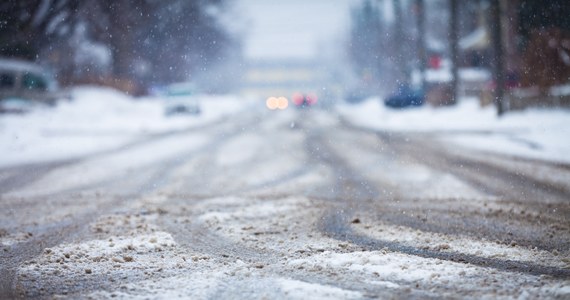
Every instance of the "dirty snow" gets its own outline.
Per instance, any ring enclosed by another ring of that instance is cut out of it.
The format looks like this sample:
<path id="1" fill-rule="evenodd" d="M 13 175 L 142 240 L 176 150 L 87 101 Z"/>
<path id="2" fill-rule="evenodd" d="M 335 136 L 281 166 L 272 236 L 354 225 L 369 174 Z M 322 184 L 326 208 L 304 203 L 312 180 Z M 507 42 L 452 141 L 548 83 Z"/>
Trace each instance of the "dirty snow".
<path id="1" fill-rule="evenodd" d="M 185 176 L 143 197 L 129 196 L 128 204 L 116 203 L 117 208 L 85 222 L 84 234 L 71 236 L 64 243 L 52 245 L 17 267 L 17 282 L 30 298 L 50 295 L 55 298 L 128 299 L 225 299 L 230 298 L 265 299 L 344 299 L 379 298 L 382 292 L 391 297 L 444 298 L 570 298 L 570 283 L 567 279 L 505 271 L 500 269 L 394 252 L 387 250 L 367 251 L 361 246 L 333 238 L 322 231 L 323 216 L 335 206 L 335 201 L 309 196 L 313 188 L 329 184 L 334 171 L 323 165 L 304 171 L 302 163 L 309 161 L 302 147 L 305 141 L 296 126 L 291 126 L 287 111 L 259 127 L 258 132 L 271 134 L 264 144 L 255 134 L 230 137 L 227 142 L 209 153 L 211 157 L 183 163 L 174 170 L 177 175 L 194 173 L 199 162 L 205 163 L 211 170 L 222 169 L 224 174 L 206 176 L 207 183 L 220 189 L 216 197 L 208 198 Z M 160 138 L 160 143 L 148 142 L 124 152 L 120 150 L 94 157 L 46 175 L 31 190 L 51 189 L 59 191 L 102 181 L 110 171 L 120 177 L 135 177 L 153 165 L 203 147 L 208 141 L 198 130 Z M 502 261 L 515 260 L 547 267 L 568 268 L 568 251 L 552 252 L 511 244 L 502 244 L 469 236 L 419 231 L 411 228 L 386 224 L 360 216 L 359 222 L 350 225 L 352 230 L 375 239 L 431 251 L 454 252 Z M 349 168 L 361 171 L 362 177 L 379 178 L 391 186 L 404 181 L 406 186 L 426 186 L 433 180 L 435 189 L 421 197 L 439 197 L 460 194 L 474 201 L 459 204 L 467 210 L 476 210 L 484 200 L 489 202 L 484 209 L 505 209 L 497 199 L 484 195 L 453 177 L 383 153 L 374 156 L 352 146 L 347 133 L 340 133 L 335 149 L 359 158 L 347 161 Z M 74 214 L 73 206 L 102 205 L 107 200 L 113 208 L 115 198 L 95 194 L 95 198 L 83 196 L 69 199 L 69 206 L 61 210 L 60 214 Z M 395 127 L 402 129 L 406 123 L 398 119 L 398 114 L 426 114 L 428 107 L 407 112 L 389 111 L 376 107 Z M 34 239 L 22 230 L 15 232 L 0 232 L 0 241 L 6 246 Z M 514 121 L 498 126 L 493 113 L 482 110 L 480 117 L 488 122 L 490 130 L 518 130 Z M 390 169 L 400 170 L 404 176 L 393 182 L 378 172 L 374 160 Z M 379 148 L 372 133 L 368 138 L 360 135 L 361 147 Z M 421 130 L 450 131 L 444 122 L 435 121 Z M 339 108 L 345 117 L 350 118 L 350 113 L 372 104 L 368 102 L 360 106 Z M 480 123 L 457 118 L 469 130 L 480 131 Z M 249 185 L 260 187 L 224 196 L 225 192 Z M 439 199 L 432 207 L 444 207 L 457 199 Z M 449 110 L 479 110 L 468 103 Z M 4 201 L 25 202 L 26 198 L 6 197 Z M 77 179 L 61 180 L 67 174 L 78 174 Z M 300 196 L 290 196 L 295 189 L 308 193 Z M 253 160 L 264 163 L 267 169 L 250 164 Z M 255 145 L 254 149 L 238 152 L 244 145 Z M 49 218 L 66 220 L 53 212 Z M 430 112 L 448 116 L 443 109 Z M 97 168 L 104 160 L 108 169 Z M 88 175 L 80 172 L 85 168 L 92 170 Z M 418 127 L 410 126 L 407 130 L 417 131 Z M 290 155 L 301 158 L 296 162 Z M 318 113 L 314 118 L 325 118 Z"/>
<path id="2" fill-rule="evenodd" d="M 489 270 L 481 267 L 429 258 L 425 258 L 387 251 L 380 251 L 337 253 L 327 251 L 310 257 L 289 261 L 290 267 L 302 267 L 306 269 L 315 269 L 336 273 L 343 277 L 356 278 L 372 286 L 377 285 L 389 289 L 408 289 L 411 285 L 428 291 L 437 286 L 449 286 L 449 292 L 440 290 L 430 296 L 439 298 L 454 297 L 493 298 L 499 297 L 512 298 L 527 295 L 527 297 L 568 297 L 568 282 L 562 282 L 536 276 Z M 521 290 L 521 286 L 533 286 L 539 282 L 539 286 Z"/>
<path id="3" fill-rule="evenodd" d="M 461 253 L 480 257 L 493 258 L 497 258 L 507 260 L 514 260 L 546 266 L 561 268 L 570 268 L 570 252 L 564 253 L 552 252 L 536 249 L 530 249 L 517 245 L 515 241 L 510 244 L 499 243 L 492 241 L 484 240 L 478 240 L 464 236 L 452 236 L 439 233 L 426 232 L 403 226 L 399 226 L 391 225 L 370 221 L 360 217 L 361 222 L 352 226 L 356 231 L 384 241 L 388 241 L 423 249 L 429 249 L 437 251 Z"/>
<path id="4" fill-rule="evenodd" d="M 342 282 L 358 282 L 366 285 L 377 293 L 413 296 L 416 289 L 422 297 L 526 298 L 564 298 L 569 296 L 570 281 L 543 276 L 509 272 L 467 264 L 394 252 L 388 250 L 366 251 L 354 244 L 339 241 L 324 235 L 316 229 L 321 211 L 327 201 L 297 197 L 273 198 L 223 197 L 206 199 L 191 206 L 186 201 L 174 202 L 158 197 L 139 208 L 140 213 L 116 213 L 100 217 L 88 225 L 89 234 L 87 239 L 46 248 L 40 255 L 21 265 L 18 270 L 18 281 L 30 297 L 55 289 L 54 297 L 101 299 L 144 299 L 149 297 L 159 299 L 265 298 L 270 299 L 360 299 L 373 297 L 343 286 Z M 506 260 L 514 258 L 547 266 L 565 267 L 564 253 L 557 255 L 544 251 L 516 246 L 496 245 L 487 241 L 464 237 L 416 231 L 410 228 L 374 223 L 363 217 L 361 223 L 351 225 L 356 231 L 365 233 L 371 237 L 419 247 L 426 245 L 438 251 L 454 251 Z M 203 253 L 183 245 L 189 241 L 215 243 L 211 252 Z M 241 245 L 256 251 L 253 256 L 243 253 L 244 258 L 234 257 L 231 245 Z M 177 238 L 164 227 L 164 223 L 185 224 Z M 210 229 L 206 236 L 194 236 L 196 227 Z M 269 254 L 272 258 L 267 262 L 260 258 Z M 104 290 L 95 288 L 103 283 L 108 287 Z"/>
<path id="5" fill-rule="evenodd" d="M 278 270 L 287 266 L 285 257 L 275 265 L 258 263 L 229 257 L 224 253 L 231 253 L 231 249 L 220 248 L 221 253 L 214 252 L 206 254 L 192 251 L 182 246 L 160 226 L 158 220 L 163 216 L 176 222 L 190 224 L 206 223 L 206 228 L 224 227 L 217 231 L 219 238 L 244 242 L 252 247 L 261 249 L 281 245 L 272 250 L 281 252 L 290 247 L 307 250 L 296 253 L 296 257 L 306 256 L 317 252 L 310 250 L 324 247 L 328 244 L 337 244 L 334 240 L 302 235 L 308 224 L 293 222 L 294 212 L 302 209 L 308 216 L 316 210 L 303 198 L 280 199 L 263 201 L 246 198 L 228 197 L 211 199 L 197 205 L 193 211 L 196 217 L 191 221 L 178 220 L 176 212 L 170 213 L 162 208 L 170 209 L 165 203 L 158 204 L 159 209 L 153 209 L 151 204 L 142 210 L 144 214 L 129 214 L 117 213 L 100 217 L 88 225 L 91 239 L 63 244 L 45 249 L 41 254 L 20 266 L 18 270 L 18 280 L 29 296 L 36 296 L 47 289 L 56 289 L 59 293 L 55 297 L 101 299 L 113 298 L 126 299 L 145 299 L 149 297 L 160 299 L 205 299 L 234 297 L 239 294 L 241 298 L 334 299 L 360 299 L 364 296 L 359 292 L 352 291 L 329 285 L 273 275 L 268 276 L 264 272 L 265 268 Z M 118 282 L 117 289 L 99 290 L 90 288 L 91 284 L 96 286 L 102 282 Z M 285 241 L 291 230 L 291 235 L 299 235 L 298 240 L 285 243 L 270 243 L 273 235 Z M 259 243 L 244 238 L 254 235 Z M 268 220 L 273 220 L 271 224 L 262 224 Z M 280 232 L 273 233 L 271 227 Z M 223 225 L 217 222 L 224 219 Z M 54 285 L 46 285 L 48 281 Z"/>

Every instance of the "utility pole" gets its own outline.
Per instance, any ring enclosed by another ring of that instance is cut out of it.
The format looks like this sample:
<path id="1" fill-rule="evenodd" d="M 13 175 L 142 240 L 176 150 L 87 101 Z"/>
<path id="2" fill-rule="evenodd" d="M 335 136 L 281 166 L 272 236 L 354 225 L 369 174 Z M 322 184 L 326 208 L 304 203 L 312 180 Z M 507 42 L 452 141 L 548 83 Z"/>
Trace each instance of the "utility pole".
<path id="1" fill-rule="evenodd" d="M 395 54 L 396 58 L 395 61 L 398 74 L 397 73 L 397 78 L 400 83 L 407 81 L 406 74 L 406 69 L 404 57 L 404 48 L 403 44 L 404 40 L 403 33 L 403 29 L 402 12 L 401 1 L 397 0 L 393 0 L 394 9 L 395 13 L 394 32 L 394 42 L 396 46 L 397 52 Z"/>
<path id="2" fill-rule="evenodd" d="M 504 114 L 505 110 L 504 96 L 505 92 L 504 63 L 504 59 L 502 29 L 502 14 L 500 0 L 491 0 L 491 15 L 492 41 L 494 52 L 493 63 L 494 61 L 494 68 L 493 77 L 496 84 L 494 101 L 497 108 L 497 113 L 499 117 Z"/>
<path id="3" fill-rule="evenodd" d="M 424 0 L 416 0 L 417 24 L 418 37 L 417 40 L 418 58 L 421 77 L 421 89 L 424 90 L 426 84 L 425 80 L 426 58 L 425 35 L 425 13 Z"/>
<path id="4" fill-rule="evenodd" d="M 452 76 L 451 89 L 452 89 L 451 102 L 447 104 L 456 104 L 458 101 L 458 85 L 459 81 L 458 74 L 458 16 L 458 0 L 449 0 L 450 9 L 450 20 L 449 27 L 450 32 L 449 36 L 451 61 L 452 63 L 451 70 Z"/>

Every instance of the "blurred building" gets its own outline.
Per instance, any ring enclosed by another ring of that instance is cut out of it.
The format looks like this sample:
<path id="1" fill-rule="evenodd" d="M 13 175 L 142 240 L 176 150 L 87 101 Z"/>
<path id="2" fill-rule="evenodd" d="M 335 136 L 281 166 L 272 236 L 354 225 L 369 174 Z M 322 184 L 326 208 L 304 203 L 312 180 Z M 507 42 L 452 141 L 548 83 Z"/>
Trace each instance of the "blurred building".
<path id="1" fill-rule="evenodd" d="M 314 94 L 320 98 L 329 100 L 335 97 L 331 94 L 336 94 L 336 85 L 324 65 L 313 60 L 254 60 L 247 63 L 245 72 L 241 86 L 240 94 L 250 97 L 261 99 L 265 99 L 272 96 L 277 97 L 283 96 L 290 99 L 294 93 Z"/>
<path id="2" fill-rule="evenodd" d="M 506 99 L 510 109 L 518 109 L 530 106 L 570 106 L 570 17 L 570 1 L 564 0 L 543 1 L 533 0 L 499 0 L 501 12 L 499 25 L 502 33 L 503 61 L 506 95 Z M 461 54 L 459 63 L 461 68 L 483 68 L 492 70 L 496 64 L 492 39 L 493 29 L 498 21 L 492 19 L 489 0 L 481 0 L 466 3 L 462 6 L 460 12 L 462 24 L 459 46 Z M 494 82 L 490 82 L 486 86 L 482 86 L 483 104 L 492 104 Z"/>
<path id="3" fill-rule="evenodd" d="M 541 1 L 535 0 L 502 0 L 501 3 L 503 12 L 501 24 L 503 28 L 503 45 L 505 52 L 506 87 L 509 91 L 507 95 L 510 109 L 517 109 L 529 106 L 570 106 L 570 17 L 570 1 L 564 0 Z"/>

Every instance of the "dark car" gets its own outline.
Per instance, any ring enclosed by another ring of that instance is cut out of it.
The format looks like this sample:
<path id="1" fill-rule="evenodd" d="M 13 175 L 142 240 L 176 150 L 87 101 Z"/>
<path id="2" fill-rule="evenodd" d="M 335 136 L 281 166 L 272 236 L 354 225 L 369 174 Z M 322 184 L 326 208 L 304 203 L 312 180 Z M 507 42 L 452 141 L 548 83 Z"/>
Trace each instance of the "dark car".
<path id="1" fill-rule="evenodd" d="M 396 108 L 400 108 L 420 106 L 424 104 L 425 98 L 423 91 L 411 87 L 407 84 L 402 84 L 398 87 L 397 91 L 385 99 L 385 105 L 389 107 Z"/>
<path id="2" fill-rule="evenodd" d="M 186 115 L 197 115 L 201 114 L 201 109 L 198 103 L 194 101 L 189 100 L 187 101 L 173 101 L 166 104 L 164 112 L 165 116 Z"/>

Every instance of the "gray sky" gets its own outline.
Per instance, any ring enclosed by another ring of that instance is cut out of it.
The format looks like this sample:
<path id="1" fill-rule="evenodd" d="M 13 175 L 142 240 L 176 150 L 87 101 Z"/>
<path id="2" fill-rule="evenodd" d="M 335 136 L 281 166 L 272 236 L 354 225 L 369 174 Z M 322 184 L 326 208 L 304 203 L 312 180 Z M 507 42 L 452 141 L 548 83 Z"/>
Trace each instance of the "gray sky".
<path id="1" fill-rule="evenodd" d="M 341 41 L 349 30 L 350 9 L 357 0 L 239 0 L 236 10 L 245 21 L 245 40 L 244 49 L 246 58 L 277 59 L 293 58 L 308 59 L 318 56 L 318 49 L 319 45 L 335 41 Z"/>

